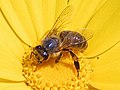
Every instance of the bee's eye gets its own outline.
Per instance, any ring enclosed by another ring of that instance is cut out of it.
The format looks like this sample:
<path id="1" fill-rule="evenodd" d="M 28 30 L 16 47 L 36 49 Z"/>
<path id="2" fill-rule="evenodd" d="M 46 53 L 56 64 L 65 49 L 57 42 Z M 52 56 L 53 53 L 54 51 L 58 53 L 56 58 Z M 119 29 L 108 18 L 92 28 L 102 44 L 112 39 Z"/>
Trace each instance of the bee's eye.
<path id="1" fill-rule="evenodd" d="M 41 45 L 39 45 L 35 47 L 37 48 L 35 49 L 41 49 L 42 48 Z"/>

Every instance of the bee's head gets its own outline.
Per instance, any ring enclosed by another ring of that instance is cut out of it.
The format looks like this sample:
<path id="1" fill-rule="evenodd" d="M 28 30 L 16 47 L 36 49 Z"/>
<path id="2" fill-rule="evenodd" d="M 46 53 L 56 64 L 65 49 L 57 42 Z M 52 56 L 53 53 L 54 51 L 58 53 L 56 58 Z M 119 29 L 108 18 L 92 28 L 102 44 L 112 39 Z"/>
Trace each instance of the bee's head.
<path id="1" fill-rule="evenodd" d="M 45 48 L 40 45 L 39 45 L 34 48 L 37 52 L 40 62 L 44 61 L 42 60 L 47 60 L 49 56 L 49 55 Z"/>

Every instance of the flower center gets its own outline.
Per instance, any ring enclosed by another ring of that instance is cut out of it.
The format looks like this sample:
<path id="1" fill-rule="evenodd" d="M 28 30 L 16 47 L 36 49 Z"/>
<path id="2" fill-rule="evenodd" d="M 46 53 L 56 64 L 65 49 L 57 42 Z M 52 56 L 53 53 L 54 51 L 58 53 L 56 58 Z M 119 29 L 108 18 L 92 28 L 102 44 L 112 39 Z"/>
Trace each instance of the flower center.
<path id="1" fill-rule="evenodd" d="M 90 74 L 92 71 L 90 67 L 89 60 L 85 59 L 81 59 L 79 60 L 80 66 L 80 74 L 78 78 L 77 76 L 77 72 L 75 68 L 73 60 L 71 59 L 69 55 L 63 55 L 63 56 L 60 61 L 56 64 L 54 59 L 50 58 L 49 60 L 44 62 L 40 64 L 34 55 L 33 54 L 31 58 L 31 54 L 32 50 L 30 50 L 24 54 L 23 61 L 22 66 L 23 64 L 23 69 L 22 71 L 25 78 L 25 83 L 29 86 L 34 90 L 44 90 L 42 89 L 49 90 L 75 90 L 84 90 L 88 89 L 89 79 L 90 78 Z"/>

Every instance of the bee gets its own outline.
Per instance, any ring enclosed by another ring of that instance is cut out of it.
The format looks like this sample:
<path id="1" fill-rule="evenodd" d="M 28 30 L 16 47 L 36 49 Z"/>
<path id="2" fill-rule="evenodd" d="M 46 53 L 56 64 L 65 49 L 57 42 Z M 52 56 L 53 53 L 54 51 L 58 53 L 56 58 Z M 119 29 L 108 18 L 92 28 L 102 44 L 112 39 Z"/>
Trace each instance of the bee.
<path id="1" fill-rule="evenodd" d="M 77 55 L 72 51 L 74 51 L 79 49 L 81 53 L 82 52 L 86 49 L 88 45 L 87 40 L 83 35 L 78 32 L 73 31 L 69 30 L 63 30 L 63 29 L 66 25 L 70 19 L 70 18 L 72 14 L 71 11 L 72 13 L 72 6 L 67 6 L 61 13 L 54 24 L 52 28 L 47 35 L 43 40 L 41 44 L 42 45 L 37 45 L 37 46 L 33 48 L 33 50 L 32 54 L 34 54 L 37 58 L 38 62 L 41 63 L 46 60 L 54 54 L 59 53 L 56 57 L 55 63 L 58 63 L 60 60 L 63 54 L 63 52 L 67 52 L 71 55 L 74 62 L 74 66 L 75 66 L 77 72 L 77 76 L 79 76 L 80 66 Z"/>
<path id="2" fill-rule="evenodd" d="M 48 60 L 50 56 L 51 57 L 53 56 L 51 55 L 57 54 L 55 60 L 56 58 L 55 63 L 58 63 L 60 60 L 64 52 L 69 52 L 74 62 L 74 65 L 77 72 L 77 76 L 79 76 L 80 68 L 80 64 L 78 60 L 79 59 L 77 55 L 76 55 L 74 51 L 77 50 L 77 51 L 79 50 L 82 54 L 85 51 L 88 46 L 88 42 L 87 41 L 93 37 L 93 33 L 89 34 L 86 29 L 83 28 L 83 29 L 77 32 L 76 31 L 68 30 L 64 30 L 64 29 L 69 22 L 70 19 L 72 15 L 73 7 L 70 5 L 63 10 L 56 20 L 53 26 L 44 39 L 42 40 L 41 45 L 36 45 L 38 46 L 33 47 L 33 51 L 31 52 L 30 59 L 32 55 L 32 54 L 36 56 L 35 57 L 38 61 L 38 63 L 42 63 L 44 61 Z M 10 24 L 1 8 L 0 7 L 0 11 L 6 21 L 13 32 L 16 36 L 21 42 L 29 47 L 31 47 L 31 46 L 27 44 L 27 43 L 23 41 L 15 31 Z M 83 59 L 92 59 L 97 57 L 103 54 L 112 48 L 119 43 L 120 43 L 120 40 L 113 45 L 107 49 L 100 53 L 91 57 L 86 57 Z"/>

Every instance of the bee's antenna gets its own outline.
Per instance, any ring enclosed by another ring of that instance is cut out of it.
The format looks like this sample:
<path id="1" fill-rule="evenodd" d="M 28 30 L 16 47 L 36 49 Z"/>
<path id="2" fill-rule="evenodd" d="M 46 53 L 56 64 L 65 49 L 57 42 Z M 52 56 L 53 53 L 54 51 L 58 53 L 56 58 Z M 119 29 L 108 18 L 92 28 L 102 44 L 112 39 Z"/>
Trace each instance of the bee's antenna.
<path id="1" fill-rule="evenodd" d="M 18 39 L 23 43 L 29 47 L 32 47 L 29 45 L 20 38 L 19 35 L 18 35 L 10 24 L 5 15 L 1 8 L 0 9 L 1 13 L 9 26 Z"/>
<path id="2" fill-rule="evenodd" d="M 99 59 L 99 56 L 105 53 L 111 49 L 116 45 L 119 43 L 120 43 L 120 40 L 118 41 L 113 45 L 104 51 L 94 56 L 90 57 L 83 57 L 83 59 L 92 59 L 96 58 Z"/>

